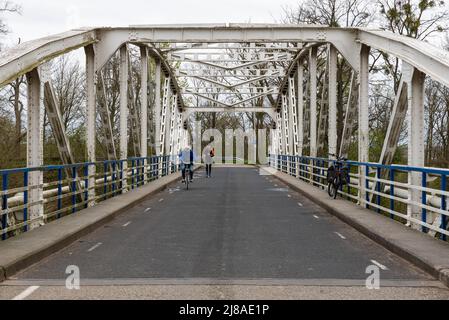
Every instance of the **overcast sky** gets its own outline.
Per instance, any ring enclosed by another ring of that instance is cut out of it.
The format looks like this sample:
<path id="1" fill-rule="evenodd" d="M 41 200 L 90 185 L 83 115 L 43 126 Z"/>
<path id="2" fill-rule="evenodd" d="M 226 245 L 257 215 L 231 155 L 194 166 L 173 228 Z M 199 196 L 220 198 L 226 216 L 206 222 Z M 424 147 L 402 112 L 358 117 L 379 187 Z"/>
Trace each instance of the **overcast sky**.
<path id="1" fill-rule="evenodd" d="M 256 23 L 262 22 L 271 23 L 280 17 L 284 5 L 295 5 L 302 0 L 119 0 L 12 0 L 22 6 L 23 10 L 22 15 L 14 15 L 8 14 L 4 16 L 12 32 L 1 42 L 17 43 L 19 37 L 25 41 L 61 32 L 81 26 L 125 26 L 137 24 L 197 23 L 251 22 Z"/>

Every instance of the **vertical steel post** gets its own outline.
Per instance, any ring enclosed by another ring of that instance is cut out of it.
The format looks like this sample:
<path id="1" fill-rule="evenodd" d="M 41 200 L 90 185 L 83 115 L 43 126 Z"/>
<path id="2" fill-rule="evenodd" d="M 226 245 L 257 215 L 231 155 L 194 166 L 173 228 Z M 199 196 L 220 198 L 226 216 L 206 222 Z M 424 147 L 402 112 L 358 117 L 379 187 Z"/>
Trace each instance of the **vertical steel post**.
<path id="1" fill-rule="evenodd" d="M 147 173 L 148 167 L 146 158 L 148 157 L 148 52 L 147 47 L 140 47 L 141 55 L 141 110 L 140 114 L 141 118 L 141 122 L 140 126 L 141 130 L 141 157 L 144 158 L 143 163 L 143 172 L 144 178 L 143 183 L 146 184 L 147 182 Z"/>
<path id="2" fill-rule="evenodd" d="M 126 160 L 128 156 L 128 115 L 129 111 L 128 106 L 128 81 L 129 63 L 128 48 L 126 44 L 120 48 L 120 160 Z M 127 172 L 128 174 L 127 166 L 127 162 L 124 162 L 123 165 L 124 176 L 122 180 L 123 190 L 122 188 L 122 193 L 126 193 L 127 189 Z"/>
<path id="3" fill-rule="evenodd" d="M 424 90 L 425 74 L 415 69 L 413 73 L 411 84 L 409 86 L 409 111 L 408 115 L 409 119 L 408 124 L 408 165 L 415 167 L 424 167 L 425 163 L 424 149 L 425 141 L 425 135 L 424 130 L 425 126 L 424 105 Z M 421 211 L 418 205 L 409 204 L 407 210 L 407 214 L 409 218 L 415 218 L 419 219 Z M 409 184 L 413 186 L 420 186 L 421 182 L 421 174 L 418 172 L 409 172 Z M 421 203 L 422 199 L 422 196 L 418 189 L 409 189 L 409 199 L 416 203 Z M 413 228 L 418 228 L 420 227 L 409 222 L 407 226 L 413 226 Z"/>
<path id="4" fill-rule="evenodd" d="M 162 102 L 161 97 L 161 81 L 162 83 L 161 74 L 161 60 L 156 60 L 155 79 L 156 84 L 155 93 L 155 99 L 154 112 L 155 132 L 155 136 L 154 140 L 155 142 L 155 146 L 156 156 L 160 156 L 162 151 L 161 148 L 161 143 L 160 139 L 161 133 L 161 106 Z"/>
<path id="5" fill-rule="evenodd" d="M 310 85 L 310 156 L 314 158 L 317 157 L 317 48 L 313 47 L 310 51 L 309 61 Z"/>
<path id="6" fill-rule="evenodd" d="M 297 86 L 298 84 L 297 93 L 298 115 L 298 155 L 303 156 L 304 133 L 304 91 L 303 93 L 304 87 L 303 88 L 304 78 L 304 66 L 302 61 L 298 61 L 297 82 Z"/>
<path id="7" fill-rule="evenodd" d="M 328 142 L 329 154 L 333 154 L 337 155 L 337 139 L 338 141 L 337 132 L 337 51 L 333 45 L 329 45 L 329 67 L 329 74 L 328 100 L 329 106 L 329 121 Z"/>
<path id="8" fill-rule="evenodd" d="M 43 86 L 41 82 L 38 70 L 34 69 L 26 75 L 28 86 L 28 93 L 27 97 L 28 101 L 28 106 L 27 115 L 28 119 L 27 142 L 27 167 L 41 167 L 43 163 Z M 33 222 L 29 224 L 31 230 L 44 224 L 43 215 L 44 217 L 43 192 L 43 173 L 40 169 L 36 171 L 30 172 L 30 186 L 31 188 L 29 202 L 34 204 L 30 208 L 30 218 Z"/>
<path id="9" fill-rule="evenodd" d="M 370 47 L 363 45 L 362 44 L 360 60 L 359 81 L 359 118 L 358 141 L 358 152 L 359 162 L 365 163 L 369 162 L 369 152 L 368 154 L 369 146 L 369 61 Z M 367 191 L 366 182 L 366 178 L 363 166 L 359 166 L 359 196 L 360 204 L 363 203 L 362 199 L 366 199 Z"/>
<path id="10" fill-rule="evenodd" d="M 88 162 L 95 163 L 96 161 L 96 136 L 95 132 L 96 122 L 96 90 L 97 84 L 96 84 L 95 61 L 95 54 L 93 45 L 85 46 L 86 64 L 86 87 L 87 85 L 86 100 L 87 114 L 86 129 L 87 139 L 86 137 Z M 87 193 L 86 199 L 90 199 L 87 206 L 91 206 L 95 205 L 95 184 L 96 166 L 91 164 L 88 169 L 88 186 L 90 187 Z"/>

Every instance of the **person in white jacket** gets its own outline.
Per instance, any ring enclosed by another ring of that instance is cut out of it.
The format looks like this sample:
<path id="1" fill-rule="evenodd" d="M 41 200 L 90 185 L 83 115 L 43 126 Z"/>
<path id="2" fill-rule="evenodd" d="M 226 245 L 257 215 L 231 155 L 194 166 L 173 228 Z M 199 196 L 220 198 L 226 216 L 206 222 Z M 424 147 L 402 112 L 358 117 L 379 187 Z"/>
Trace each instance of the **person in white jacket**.
<path id="1" fill-rule="evenodd" d="M 203 154 L 203 159 L 204 163 L 206 166 L 206 176 L 207 178 L 211 178 L 212 168 L 213 163 L 213 159 L 215 155 L 214 153 L 214 149 L 210 146 L 208 146 L 204 149 Z"/>

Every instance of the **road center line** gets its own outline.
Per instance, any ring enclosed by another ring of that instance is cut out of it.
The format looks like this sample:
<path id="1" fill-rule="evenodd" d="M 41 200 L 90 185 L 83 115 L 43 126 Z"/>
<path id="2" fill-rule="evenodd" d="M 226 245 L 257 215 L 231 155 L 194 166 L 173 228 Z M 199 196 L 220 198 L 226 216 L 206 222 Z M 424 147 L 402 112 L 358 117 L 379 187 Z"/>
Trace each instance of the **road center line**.
<path id="1" fill-rule="evenodd" d="M 31 286 L 29 287 L 21 293 L 12 299 L 13 300 L 23 300 L 29 296 L 38 289 L 39 289 L 39 286 Z"/>
<path id="2" fill-rule="evenodd" d="M 124 227 L 128 227 L 132 222 L 130 221 L 126 223 L 122 226 Z"/>
<path id="3" fill-rule="evenodd" d="M 316 219 L 318 219 L 320 218 L 316 215 L 314 215 L 312 216 Z"/>
<path id="4" fill-rule="evenodd" d="M 100 243 L 98 243 L 89 249 L 88 252 L 92 252 L 93 251 L 102 245 L 101 241 Z"/>
<path id="5" fill-rule="evenodd" d="M 341 234 L 337 232 L 334 233 L 337 234 L 341 239 L 346 240 L 346 237 L 345 237 Z"/>
<path id="6" fill-rule="evenodd" d="M 386 270 L 387 270 L 389 269 L 385 266 L 381 264 L 375 260 L 372 260 L 370 261 L 381 269 L 385 271 Z"/>
<path id="7" fill-rule="evenodd" d="M 298 202 L 298 206 L 301 207 L 303 207 L 303 204 Z"/>
<path id="8" fill-rule="evenodd" d="M 146 213 L 150 211 L 151 209 L 152 208 L 148 208 L 146 209 L 145 209 L 144 213 Z"/>
<path id="9" fill-rule="evenodd" d="M 287 195 L 289 199 L 290 198 L 293 197 L 291 195 Z"/>
<path id="10" fill-rule="evenodd" d="M 159 200 L 159 202 L 163 202 L 165 200 L 163 198 Z"/>

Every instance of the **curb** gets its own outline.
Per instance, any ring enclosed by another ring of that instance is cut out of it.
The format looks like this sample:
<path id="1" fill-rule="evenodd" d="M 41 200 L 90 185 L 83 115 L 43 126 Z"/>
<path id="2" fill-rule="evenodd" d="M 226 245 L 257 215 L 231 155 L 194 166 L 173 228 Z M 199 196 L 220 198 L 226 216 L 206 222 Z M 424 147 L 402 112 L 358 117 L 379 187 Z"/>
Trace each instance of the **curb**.
<path id="1" fill-rule="evenodd" d="M 328 212 L 380 245 L 395 254 L 411 263 L 442 282 L 445 286 L 449 287 L 449 266 L 443 266 L 433 263 L 424 257 L 420 257 L 401 245 L 390 241 L 356 220 L 348 216 L 343 212 L 339 210 L 328 202 L 323 201 L 315 194 L 302 189 L 285 178 L 289 177 L 295 180 L 295 178 L 280 172 L 277 172 L 273 175 L 291 188 L 309 199 L 320 206 Z M 358 210 L 366 210 L 367 215 L 373 213 L 367 209 L 357 207 Z M 433 240 L 429 238 L 429 242 Z M 305 182 L 298 180 L 298 182 Z"/>
<path id="2" fill-rule="evenodd" d="M 0 283 L 12 276 L 51 255 L 65 248 L 82 237 L 91 233 L 123 213 L 128 209 L 135 206 L 144 201 L 149 197 L 157 193 L 166 189 L 169 185 L 181 179 L 176 173 L 171 176 L 167 176 L 160 186 L 156 187 L 150 183 L 136 190 L 143 194 L 132 199 L 125 205 L 119 206 L 109 212 L 103 217 L 89 224 L 82 226 L 70 233 L 64 234 L 58 238 L 50 241 L 51 243 L 32 250 L 31 252 L 15 257 L 5 264 L 0 266 Z M 50 226 L 53 228 L 57 228 L 56 224 L 64 222 L 64 219 L 69 218 L 75 219 L 82 216 L 84 210 L 84 216 L 93 213 L 89 210 L 101 209 L 107 206 L 108 202 L 116 199 L 116 202 L 120 202 L 128 195 L 132 193 L 127 193 L 114 198 L 110 199 L 100 203 L 97 206 L 80 211 L 81 215 L 77 216 L 68 216 L 59 220 L 30 232 L 18 236 L 11 239 L 12 241 L 16 240 L 21 245 L 26 242 L 23 236 L 30 236 L 45 232 L 45 227 Z M 202 167 L 198 167 L 193 171 L 196 171 Z M 8 240 L 2 244 L 6 246 Z M 161 181 L 162 178 L 155 181 Z M 147 188 L 148 192 L 144 192 Z"/>

